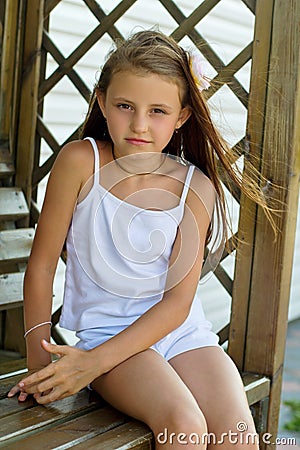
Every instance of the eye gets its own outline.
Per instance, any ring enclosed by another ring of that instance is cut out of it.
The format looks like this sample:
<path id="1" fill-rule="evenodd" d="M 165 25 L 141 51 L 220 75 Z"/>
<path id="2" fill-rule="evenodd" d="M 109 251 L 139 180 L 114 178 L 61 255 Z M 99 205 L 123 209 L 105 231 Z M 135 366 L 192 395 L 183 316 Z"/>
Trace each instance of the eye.
<path id="1" fill-rule="evenodd" d="M 163 110 L 159 108 L 155 108 L 151 111 L 155 114 L 165 114 L 167 113 Z"/>
<path id="2" fill-rule="evenodd" d="M 128 110 L 132 110 L 133 109 L 131 105 L 124 103 L 120 103 L 116 105 L 118 106 L 117 107 L 120 109 Z"/>

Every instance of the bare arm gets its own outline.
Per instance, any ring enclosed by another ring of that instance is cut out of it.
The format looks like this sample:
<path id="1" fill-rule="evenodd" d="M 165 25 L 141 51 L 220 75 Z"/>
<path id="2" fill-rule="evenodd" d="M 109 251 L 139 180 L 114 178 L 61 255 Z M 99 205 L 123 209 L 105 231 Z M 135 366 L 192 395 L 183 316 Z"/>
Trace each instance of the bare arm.
<path id="1" fill-rule="evenodd" d="M 37 228 L 24 280 L 24 309 L 25 331 L 38 324 L 51 320 L 53 281 L 57 264 L 66 236 L 76 201 L 82 182 L 82 151 L 82 143 L 76 141 L 62 149 L 56 160 L 50 175 L 44 202 Z M 48 324 L 31 331 L 26 338 L 27 350 L 27 362 L 29 370 L 35 370 L 45 366 L 51 362 L 51 355 L 40 346 L 41 339 L 50 340 L 50 328 Z"/>

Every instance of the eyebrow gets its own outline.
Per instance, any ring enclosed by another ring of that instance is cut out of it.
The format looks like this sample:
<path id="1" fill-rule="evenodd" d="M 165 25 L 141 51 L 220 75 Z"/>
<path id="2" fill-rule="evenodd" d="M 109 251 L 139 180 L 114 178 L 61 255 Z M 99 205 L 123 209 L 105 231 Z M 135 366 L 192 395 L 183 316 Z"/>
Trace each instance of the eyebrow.
<path id="1" fill-rule="evenodd" d="M 173 109 L 170 105 L 158 103 L 159 104 L 151 104 L 150 107 L 155 108 L 161 108 L 166 109 L 172 111 Z M 121 101 L 121 102 L 134 104 L 135 103 L 128 99 L 127 99 L 124 97 L 116 97 L 115 96 L 114 101 Z"/>

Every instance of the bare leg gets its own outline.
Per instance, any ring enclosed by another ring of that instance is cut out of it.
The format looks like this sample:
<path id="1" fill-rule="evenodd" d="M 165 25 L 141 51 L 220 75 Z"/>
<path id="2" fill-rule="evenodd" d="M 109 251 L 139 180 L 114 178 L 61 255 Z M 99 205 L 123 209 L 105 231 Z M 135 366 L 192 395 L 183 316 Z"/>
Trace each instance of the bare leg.
<path id="1" fill-rule="evenodd" d="M 189 351 L 172 358 L 169 362 L 179 375 L 192 393 L 205 417 L 209 433 L 213 433 L 219 441 L 224 441 L 223 449 L 239 450 L 258 449 L 258 443 L 254 425 L 240 376 L 233 362 L 223 350 L 217 347 L 206 347 Z M 212 449 L 220 447 L 220 443 L 214 443 L 212 435 L 209 447 L 207 448 Z M 247 427 L 247 432 L 240 433 L 243 427 Z M 227 436 L 221 433 L 231 433 L 231 435 Z"/>
<path id="2" fill-rule="evenodd" d="M 92 383 L 92 387 L 106 400 L 116 408 L 133 417 L 146 423 L 152 430 L 156 439 L 156 449 L 205 449 L 206 445 L 200 445 L 182 443 L 178 441 L 184 440 L 184 435 L 178 436 L 181 432 L 187 436 L 193 433 L 202 434 L 207 431 L 204 417 L 192 394 L 171 366 L 157 353 L 153 350 L 149 349 L 130 358 L 106 374 L 98 378 Z"/>

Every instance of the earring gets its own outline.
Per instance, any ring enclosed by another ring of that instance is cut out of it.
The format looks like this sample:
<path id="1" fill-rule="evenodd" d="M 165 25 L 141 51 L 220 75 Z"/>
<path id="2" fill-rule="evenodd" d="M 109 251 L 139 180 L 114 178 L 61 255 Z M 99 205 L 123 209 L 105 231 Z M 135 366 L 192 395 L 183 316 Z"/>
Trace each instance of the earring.
<path id="1" fill-rule="evenodd" d="M 176 133 L 174 134 L 178 134 L 179 129 L 177 128 L 175 128 L 174 132 Z"/>

